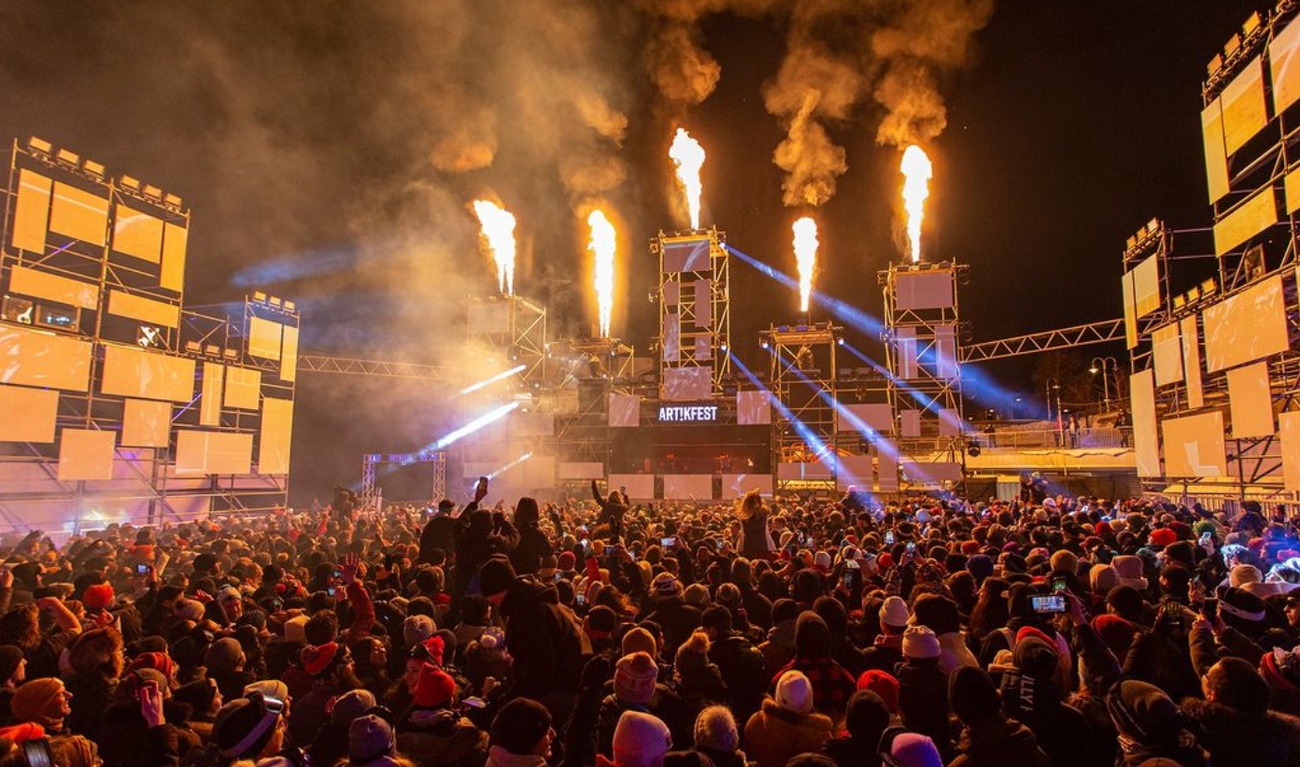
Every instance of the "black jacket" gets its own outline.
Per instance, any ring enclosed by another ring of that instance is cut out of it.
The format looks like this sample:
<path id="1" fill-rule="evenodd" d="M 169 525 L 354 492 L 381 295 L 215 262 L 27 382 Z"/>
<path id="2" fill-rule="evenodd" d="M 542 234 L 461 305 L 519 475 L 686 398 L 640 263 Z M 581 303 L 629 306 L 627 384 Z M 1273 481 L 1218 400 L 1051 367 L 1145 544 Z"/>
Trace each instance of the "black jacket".
<path id="1" fill-rule="evenodd" d="M 695 629 L 700 627 L 702 614 L 699 608 L 686 604 L 680 596 L 661 598 L 655 605 L 653 611 L 645 618 L 657 623 L 663 630 L 664 638 L 663 657 L 670 659 L 674 657 L 677 649 L 690 635 Z"/>
<path id="2" fill-rule="evenodd" d="M 1260 717 L 1250 716 L 1223 705 L 1196 699 L 1187 699 L 1179 706 L 1186 722 L 1200 745 L 1208 751 L 1210 760 L 1214 767 L 1244 767 L 1248 765 L 1264 765 L 1270 767 L 1300 764 L 1300 720 L 1290 716 L 1269 712 Z"/>
<path id="3" fill-rule="evenodd" d="M 584 665 L 584 656 L 590 654 L 590 644 L 570 612 L 558 604 L 558 594 L 553 586 L 542 584 L 529 576 L 520 576 L 513 582 L 500 608 L 506 619 L 506 646 L 514 660 L 514 694 L 538 699 L 555 690 L 576 693 Z"/>

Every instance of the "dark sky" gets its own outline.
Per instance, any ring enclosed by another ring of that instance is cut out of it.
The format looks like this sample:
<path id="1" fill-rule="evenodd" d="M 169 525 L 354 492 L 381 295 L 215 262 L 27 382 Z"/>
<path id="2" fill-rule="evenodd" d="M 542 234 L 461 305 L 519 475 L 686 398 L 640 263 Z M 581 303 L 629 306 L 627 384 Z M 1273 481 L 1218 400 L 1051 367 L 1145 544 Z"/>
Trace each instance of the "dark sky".
<path id="1" fill-rule="evenodd" d="M 0 6 L 0 137 L 38 135 L 182 196 L 194 211 L 186 301 L 190 306 L 231 301 L 257 286 L 301 301 L 307 346 L 361 356 L 454 362 L 448 339 L 463 337 L 458 302 L 493 286 L 464 203 L 484 191 L 498 194 L 521 217 L 520 293 L 545 299 L 556 290 L 555 317 L 572 330 L 589 324 L 582 233 L 571 210 L 578 196 L 565 168 L 622 162 L 627 179 L 606 194 L 620 217 L 626 301 L 614 329 L 643 350 L 654 329 L 654 307 L 644 298 L 655 276 L 645 242 L 656 230 L 680 228 L 668 202 L 669 169 L 664 154 L 674 120 L 637 64 L 650 27 L 628 4 L 586 0 L 466 2 L 91 2 L 12 0 Z M 930 257 L 970 263 L 972 278 L 960 297 L 978 341 L 1119 316 L 1120 252 L 1127 237 L 1154 215 L 1181 229 L 1209 224 L 1200 138 L 1200 86 L 1207 62 L 1257 4 L 1216 0 L 1000 0 L 985 28 L 975 33 L 971 61 L 940 79 L 949 126 L 927 146 L 936 167 L 925 244 Z M 710 154 L 704 172 L 705 224 L 718 224 L 734 247 L 792 273 L 789 224 L 800 212 L 781 207 L 781 173 L 770 160 L 785 131 L 764 108 L 762 87 L 775 76 L 786 46 L 786 26 L 775 17 L 746 18 L 727 12 L 702 19 L 703 45 L 722 65 L 719 86 L 705 102 L 680 116 Z M 876 315 L 881 309 L 875 272 L 897 258 L 898 151 L 874 141 L 883 110 L 865 97 L 845 120 L 831 121 L 830 136 L 846 148 L 847 166 L 835 196 L 821 208 L 821 288 Z M 434 438 L 445 421 L 428 387 L 334 378 L 303 381 L 299 394 L 294 479 L 314 486 L 355 472 L 361 450 L 410 450 Z M 733 264 L 733 347 L 757 360 L 756 330 L 795 319 L 796 296 L 741 263 Z M 464 174 L 441 173 L 430 165 L 431 146 L 487 109 L 499 139 L 493 167 Z M 567 117 L 582 94 L 595 93 L 629 119 L 621 149 Z M 1007 388 L 1027 387 L 1028 362 L 991 368 Z M 768 0 L 714 1 L 714 6 L 756 7 Z M 414 407 L 421 416 L 394 420 L 394 414 Z M 879 347 L 859 335 L 855 342 L 876 354 Z"/>

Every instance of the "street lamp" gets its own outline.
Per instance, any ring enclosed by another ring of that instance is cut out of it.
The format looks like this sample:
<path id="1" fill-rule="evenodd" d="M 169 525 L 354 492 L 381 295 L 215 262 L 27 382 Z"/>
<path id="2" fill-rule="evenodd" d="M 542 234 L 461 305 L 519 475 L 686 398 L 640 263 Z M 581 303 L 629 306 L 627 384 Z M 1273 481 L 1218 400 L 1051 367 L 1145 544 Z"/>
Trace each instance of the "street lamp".
<path id="1" fill-rule="evenodd" d="M 1109 374 L 1113 374 L 1117 374 L 1118 366 L 1116 359 L 1112 357 L 1094 357 L 1090 362 L 1089 372 L 1094 375 L 1100 372 L 1102 376 L 1103 384 L 1104 410 L 1110 411 Z M 1108 364 L 1110 373 L 1108 374 Z"/>
<path id="2" fill-rule="evenodd" d="M 1058 445 L 1061 439 L 1063 428 L 1063 423 L 1061 419 L 1060 384 L 1058 378 L 1052 377 L 1046 380 L 1045 384 L 1047 407 L 1047 414 L 1049 422 L 1053 419 L 1053 395 L 1055 392 L 1056 404 L 1056 428 Z"/>

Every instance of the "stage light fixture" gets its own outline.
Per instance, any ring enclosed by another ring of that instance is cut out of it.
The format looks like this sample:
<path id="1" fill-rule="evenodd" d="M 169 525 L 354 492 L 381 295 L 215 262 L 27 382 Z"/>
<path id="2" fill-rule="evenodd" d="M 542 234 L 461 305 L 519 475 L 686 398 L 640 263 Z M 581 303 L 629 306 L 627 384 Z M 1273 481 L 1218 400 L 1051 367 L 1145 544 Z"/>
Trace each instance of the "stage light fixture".
<path id="1" fill-rule="evenodd" d="M 139 193 L 141 182 L 137 179 L 130 176 L 124 175 L 119 178 L 119 184 L 123 187 Z"/>
<path id="2" fill-rule="evenodd" d="M 28 141 L 28 148 L 35 153 L 46 155 L 50 155 L 53 151 L 53 145 L 49 142 L 36 137 L 30 137 Z"/>
<path id="3" fill-rule="evenodd" d="M 1254 32 L 1260 28 L 1261 24 L 1261 18 L 1259 12 L 1255 11 L 1247 19 L 1243 25 L 1242 32 L 1245 37 L 1250 37 Z"/>
<path id="4" fill-rule="evenodd" d="M 144 196 L 152 200 L 160 202 L 162 199 L 162 190 L 155 186 L 146 184 L 143 189 Z"/>
<path id="5" fill-rule="evenodd" d="M 1230 58 L 1241 48 L 1241 40 L 1240 35 L 1235 34 L 1226 42 L 1224 50 L 1225 58 Z"/>
<path id="6" fill-rule="evenodd" d="M 283 304 L 285 311 L 291 312 L 296 311 L 296 302 L 289 300 L 285 300 Z"/>
<path id="7" fill-rule="evenodd" d="M 164 197 L 164 202 L 168 205 L 178 208 L 182 207 L 183 202 L 182 198 L 175 194 L 167 193 Z"/>
<path id="8" fill-rule="evenodd" d="M 268 297 L 266 293 L 261 291 L 254 291 L 253 296 L 253 300 L 257 302 L 266 302 Z"/>
<path id="9" fill-rule="evenodd" d="M 203 353 L 210 356 L 220 356 L 221 351 L 219 347 L 215 345 L 206 345 L 203 350 Z"/>
<path id="10" fill-rule="evenodd" d="M 185 352 L 191 354 L 199 354 L 201 351 L 201 347 L 199 343 L 194 341 L 187 341 L 185 344 Z"/>
<path id="11" fill-rule="evenodd" d="M 238 350 L 234 349 L 225 349 L 222 356 L 226 359 L 231 360 L 235 360 L 238 356 Z"/>
<path id="12" fill-rule="evenodd" d="M 55 156 L 58 161 L 75 167 L 79 165 L 81 160 L 79 155 L 69 150 L 61 148 L 58 151 Z"/>
<path id="13" fill-rule="evenodd" d="M 88 159 L 83 163 L 83 168 L 86 172 L 100 180 L 104 178 L 106 169 L 105 166 L 93 160 Z"/>

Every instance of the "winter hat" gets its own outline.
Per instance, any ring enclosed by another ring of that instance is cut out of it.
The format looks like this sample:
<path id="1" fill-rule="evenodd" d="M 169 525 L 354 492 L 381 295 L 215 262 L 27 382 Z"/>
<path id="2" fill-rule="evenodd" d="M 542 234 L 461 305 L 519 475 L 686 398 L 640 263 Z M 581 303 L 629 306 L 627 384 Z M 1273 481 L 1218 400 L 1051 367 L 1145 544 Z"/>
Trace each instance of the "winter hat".
<path id="1" fill-rule="evenodd" d="M 422 643 L 433 635 L 437 629 L 435 621 L 431 617 L 424 615 L 412 615 L 404 619 L 402 626 L 403 641 L 406 647 L 413 647 Z"/>
<path id="2" fill-rule="evenodd" d="M 614 762 L 621 767 L 644 767 L 656 763 L 672 746 L 670 730 L 659 718 L 642 712 L 629 710 L 624 712 L 618 721 L 614 731 L 612 749 Z"/>
<path id="3" fill-rule="evenodd" d="M 135 656 L 127 667 L 127 671 L 132 671 L 144 668 L 156 669 L 166 678 L 170 679 L 175 669 L 175 662 L 164 652 L 146 652 Z M 7 678 L 0 675 L 0 679 Z"/>
<path id="4" fill-rule="evenodd" d="M 899 705 L 899 683 L 897 679 L 886 672 L 872 668 L 862 673 L 857 680 L 857 689 L 870 691 L 879 696 L 891 713 L 897 713 Z"/>
<path id="5" fill-rule="evenodd" d="M 230 760 L 256 757 L 271 739 L 279 714 L 268 710 L 261 696 L 255 695 L 235 699 L 225 704 L 218 713 L 213 724 L 212 739 L 223 757 Z"/>
<path id="6" fill-rule="evenodd" d="M 814 700 L 811 682 L 803 673 L 795 670 L 788 670 L 783 673 L 777 681 L 775 698 L 778 705 L 784 710 L 798 714 L 808 714 L 812 709 Z"/>
<path id="7" fill-rule="evenodd" d="M 491 745 L 499 747 L 513 754 L 522 755 L 531 753 L 551 728 L 552 719 L 548 710 L 538 702 L 528 698 L 514 698 L 504 705 L 491 723 L 490 734 Z"/>
<path id="8" fill-rule="evenodd" d="M 968 725 L 984 721 L 1001 712 L 1002 704 L 991 677 L 981 668 L 969 666 L 960 666 L 953 673 L 949 681 L 949 698 L 953 712 L 963 723 Z"/>
<path id="9" fill-rule="evenodd" d="M 309 645 L 303 648 L 301 655 L 302 666 L 307 673 L 314 677 L 322 676 L 332 669 L 335 661 L 341 654 L 341 648 L 335 641 L 319 645 Z"/>
<path id="10" fill-rule="evenodd" d="M 178 619 L 197 622 L 203 619 L 205 611 L 203 603 L 196 600 L 183 598 L 178 600 L 173 608 L 173 612 Z"/>
<path id="11" fill-rule="evenodd" d="M 347 692 L 337 698 L 330 710 L 330 723 L 336 725 L 344 725 L 361 716 L 376 705 L 377 701 L 373 693 L 365 689 L 355 689 Z"/>
<path id="12" fill-rule="evenodd" d="M 356 765 L 364 765 L 381 757 L 392 754 L 396 745 L 394 730 L 388 722 L 373 713 L 353 719 L 348 729 L 348 754 L 350 763 Z"/>
<path id="13" fill-rule="evenodd" d="M 299 615 L 285 621 L 283 625 L 283 632 L 284 638 L 287 642 L 298 643 L 305 643 L 306 639 L 305 634 L 305 628 L 310 618 L 305 615 Z"/>
<path id="14" fill-rule="evenodd" d="M 992 559 L 988 556 L 984 554 L 975 554 L 970 556 L 966 563 L 966 568 L 978 581 L 992 576 L 994 571 L 994 564 Z"/>
<path id="15" fill-rule="evenodd" d="M 708 653 L 710 645 L 708 636 L 705 632 L 697 630 L 678 648 L 675 658 L 675 668 L 682 674 L 696 672 L 706 668 L 709 662 Z"/>
<path id="16" fill-rule="evenodd" d="M 289 690 L 287 684 L 280 680 L 271 679 L 256 681 L 245 685 L 242 692 L 245 697 L 249 696 L 255 692 L 265 698 L 274 698 L 281 701 L 289 699 Z"/>
<path id="17" fill-rule="evenodd" d="M 1118 615 L 1110 614 L 1101 614 L 1092 619 L 1091 626 L 1114 655 L 1122 662 L 1126 656 L 1135 635 L 1134 626 L 1128 621 Z"/>
<path id="18" fill-rule="evenodd" d="M 892 595 L 886 598 L 879 611 L 879 616 L 881 623 L 898 628 L 906 626 L 909 621 L 909 612 L 905 601 L 900 596 Z"/>
<path id="19" fill-rule="evenodd" d="M 614 692 L 621 701 L 636 705 L 647 705 L 655 693 L 658 668 L 652 656 L 645 652 L 636 652 L 620 659 L 616 664 L 614 675 Z"/>
<path id="20" fill-rule="evenodd" d="M 911 626 L 906 629 L 903 635 L 902 648 L 903 656 L 907 659 L 937 659 L 941 653 L 941 648 L 936 635 L 930 628 L 923 626 Z"/>
<path id="21" fill-rule="evenodd" d="M 823 551 L 818 551 L 814 556 L 814 568 L 822 572 L 829 572 L 832 565 L 832 558 L 829 552 Z"/>
<path id="22" fill-rule="evenodd" d="M 595 639 L 609 638 L 617 627 L 618 618 L 611 608 L 604 605 L 597 605 L 589 610 L 586 617 L 588 635 Z"/>
<path id="23" fill-rule="evenodd" d="M 800 611 L 797 603 L 788 598 L 781 598 L 774 601 L 772 605 L 771 619 L 773 624 L 778 624 L 785 621 L 796 621 Z"/>
<path id="24" fill-rule="evenodd" d="M 918 596 L 913 605 L 913 613 L 909 621 L 909 625 L 918 625 L 928 627 L 937 635 L 960 631 L 960 618 L 958 608 L 955 602 L 939 594 L 927 593 Z"/>
<path id="25" fill-rule="evenodd" d="M 651 633 L 644 628 L 638 626 L 627 631 L 622 638 L 620 647 L 623 657 L 639 652 L 644 652 L 655 658 L 659 652 L 656 641 Z"/>
<path id="26" fill-rule="evenodd" d="M 557 568 L 561 571 L 571 571 L 575 569 L 576 565 L 576 557 L 572 551 L 562 551 L 557 558 Z"/>
<path id="27" fill-rule="evenodd" d="M 218 689 L 214 680 L 206 677 L 202 677 L 179 687 L 172 696 L 177 702 L 189 705 L 194 712 L 204 714 L 210 710 L 217 693 Z"/>
<path id="28" fill-rule="evenodd" d="M 927 736 L 909 732 L 902 732 L 894 736 L 890 745 L 889 753 L 895 762 L 903 767 L 943 767 L 943 761 L 933 741 Z"/>
<path id="29" fill-rule="evenodd" d="M 16 672 L 19 665 L 25 657 L 21 649 L 12 645 L 0 645 L 0 682 L 8 681 Z"/>
<path id="30" fill-rule="evenodd" d="M 696 719 L 693 732 L 694 743 L 697 748 L 708 749 L 719 753 L 728 754 L 736 751 L 739 746 L 739 731 L 733 715 L 726 706 L 712 705 L 702 710 Z"/>
<path id="31" fill-rule="evenodd" d="M 89 586 L 83 592 L 82 601 L 85 607 L 90 610 L 100 610 L 105 609 L 112 605 L 115 596 L 113 588 L 110 583 L 101 583 Z"/>
<path id="32" fill-rule="evenodd" d="M 1229 587 L 1220 591 L 1219 598 L 1220 612 L 1225 621 L 1234 626 L 1256 624 L 1265 620 L 1266 614 L 1266 607 L 1264 602 L 1258 597 L 1242 589 Z"/>
<path id="33" fill-rule="evenodd" d="M 1132 555 L 1121 555 L 1114 558 L 1111 563 L 1119 578 L 1119 584 L 1130 586 L 1140 591 L 1146 590 L 1149 584 L 1143 573 L 1143 563 L 1140 557 Z"/>
<path id="34" fill-rule="evenodd" d="M 13 695 L 10 706 L 14 719 L 19 722 L 35 722 L 45 725 L 62 718 L 60 696 L 64 689 L 63 683 L 56 678 L 47 677 L 32 680 L 21 685 Z"/>
<path id="35" fill-rule="evenodd" d="M 1146 745 L 1165 745 L 1177 742 L 1181 731 L 1181 726 L 1178 708 L 1171 698 L 1156 686 L 1136 680 L 1128 680 L 1117 683 L 1112 689 L 1105 700 L 1112 722 L 1121 735 Z"/>
<path id="36" fill-rule="evenodd" d="M 425 662 L 421 667 L 417 684 L 414 693 L 414 703 L 418 706 L 431 708 L 442 706 L 450 701 L 455 691 L 455 682 L 449 675 L 433 664 Z"/>
<path id="37" fill-rule="evenodd" d="M 716 599 L 717 603 L 729 609 L 733 610 L 743 607 L 743 598 L 741 593 L 739 587 L 732 583 L 724 583 L 718 586 L 716 594 Z"/>
<path id="38" fill-rule="evenodd" d="M 501 555 L 496 555 L 489 558 L 480 565 L 478 570 L 480 593 L 485 596 L 491 596 L 507 591 L 514 582 L 516 574 L 508 558 Z"/>
<path id="39" fill-rule="evenodd" d="M 681 584 L 675 576 L 668 572 L 662 572 L 655 576 L 651 584 L 651 590 L 656 597 L 661 598 L 666 598 L 676 596 L 681 596 L 683 590 Z"/>
<path id="40" fill-rule="evenodd" d="M 1113 566 L 1104 564 L 1095 564 L 1090 568 L 1088 576 L 1090 588 L 1096 593 L 1105 594 L 1119 584 L 1119 576 Z"/>
<path id="41" fill-rule="evenodd" d="M 1259 570 L 1251 564 L 1238 564 L 1232 568 L 1229 574 L 1229 583 L 1231 587 L 1239 588 L 1249 584 L 1262 582 L 1263 578 Z"/>
<path id="42" fill-rule="evenodd" d="M 222 637 L 209 646 L 204 656 L 203 664 L 212 673 L 226 673 L 234 671 L 246 659 L 242 647 L 236 639 L 229 637 Z"/>
<path id="43" fill-rule="evenodd" d="M 706 607 L 710 602 L 710 596 L 708 587 L 703 584 L 695 583 L 687 587 L 684 592 L 684 601 L 688 604 L 700 607 Z"/>
<path id="44" fill-rule="evenodd" d="M 1057 551 L 1050 556 L 1049 565 L 1052 571 L 1061 572 L 1066 572 L 1072 575 L 1077 574 L 1079 565 L 1077 556 L 1073 552 L 1063 549 Z"/>
<path id="45" fill-rule="evenodd" d="M 1163 548 L 1173 543 L 1177 540 L 1177 535 L 1175 531 L 1169 528 L 1158 528 L 1150 532 L 1149 540 L 1152 545 L 1159 548 Z"/>

